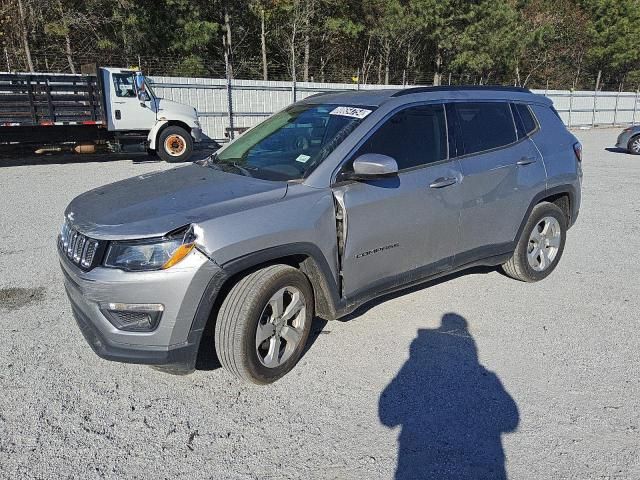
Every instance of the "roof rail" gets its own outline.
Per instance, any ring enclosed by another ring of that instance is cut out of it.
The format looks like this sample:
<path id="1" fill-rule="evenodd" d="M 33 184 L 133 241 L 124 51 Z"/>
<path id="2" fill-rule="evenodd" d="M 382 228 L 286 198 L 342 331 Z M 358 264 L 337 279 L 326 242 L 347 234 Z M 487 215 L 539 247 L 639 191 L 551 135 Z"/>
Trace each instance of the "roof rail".
<path id="1" fill-rule="evenodd" d="M 397 97 L 410 94 L 435 92 L 444 91 L 463 91 L 470 90 L 474 91 L 478 90 L 485 91 L 505 91 L 525 93 L 532 93 L 529 89 L 518 87 L 491 85 L 484 86 L 476 85 L 464 85 L 460 86 L 438 86 L 414 87 L 406 88 L 398 91 L 391 95 L 391 97 Z"/>

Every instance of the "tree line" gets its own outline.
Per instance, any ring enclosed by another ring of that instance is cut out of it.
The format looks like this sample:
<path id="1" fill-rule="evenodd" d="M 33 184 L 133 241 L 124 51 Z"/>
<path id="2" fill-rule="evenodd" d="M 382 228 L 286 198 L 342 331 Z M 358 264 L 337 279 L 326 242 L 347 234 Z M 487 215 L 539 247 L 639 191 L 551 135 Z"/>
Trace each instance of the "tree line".
<path id="1" fill-rule="evenodd" d="M 118 66 L 140 65 L 147 73 L 184 76 L 225 76 L 225 57 L 232 77 L 276 80 L 327 81 L 398 84 L 495 83 L 540 88 L 593 88 L 598 71 L 602 73 L 604 87 L 636 89 L 640 83 L 640 1 L 634 0 L 195 0 L 2 0 L 0 7 L 0 40 L 3 52 L 0 70 L 79 72 L 81 64 L 94 63 Z"/>

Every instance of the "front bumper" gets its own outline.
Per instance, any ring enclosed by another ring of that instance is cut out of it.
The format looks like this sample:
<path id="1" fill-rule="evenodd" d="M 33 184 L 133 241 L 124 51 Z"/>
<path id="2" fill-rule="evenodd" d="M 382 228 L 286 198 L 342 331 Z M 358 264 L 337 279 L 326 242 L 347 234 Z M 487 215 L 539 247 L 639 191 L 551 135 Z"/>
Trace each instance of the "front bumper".
<path id="1" fill-rule="evenodd" d="M 197 127 L 193 127 L 192 129 L 191 127 L 191 135 L 196 143 L 202 141 L 203 137 L 202 129 Z"/>
<path id="2" fill-rule="evenodd" d="M 622 149 L 626 151 L 628 148 L 628 143 L 632 136 L 637 134 L 637 132 L 627 132 L 623 131 L 618 137 L 616 143 L 616 148 Z"/>
<path id="3" fill-rule="evenodd" d="M 85 338 L 96 354 L 105 359 L 114 361 L 162 366 L 176 373 L 188 373 L 194 369 L 201 337 L 219 289 L 226 278 L 226 273 L 213 262 L 195 249 L 179 264 L 167 270 L 148 272 L 124 272 L 120 270 L 98 267 L 86 273 L 68 260 L 64 254 L 60 254 L 60 262 L 64 277 L 65 288 L 70 301 L 74 317 Z M 136 332 L 120 330 L 113 325 L 100 310 L 100 306 L 108 302 L 131 303 L 163 303 L 164 311 L 157 327 L 151 332 Z"/>

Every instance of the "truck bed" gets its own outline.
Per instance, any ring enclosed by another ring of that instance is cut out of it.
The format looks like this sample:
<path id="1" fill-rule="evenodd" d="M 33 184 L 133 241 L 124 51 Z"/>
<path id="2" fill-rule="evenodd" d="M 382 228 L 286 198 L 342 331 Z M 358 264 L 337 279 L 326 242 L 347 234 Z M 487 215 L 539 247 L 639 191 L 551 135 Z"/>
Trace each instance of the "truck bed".
<path id="1" fill-rule="evenodd" d="M 98 76 L 92 75 L 6 73 L 0 73 L 0 127 L 27 127 L 51 125 L 99 125 L 104 123 L 104 109 Z"/>

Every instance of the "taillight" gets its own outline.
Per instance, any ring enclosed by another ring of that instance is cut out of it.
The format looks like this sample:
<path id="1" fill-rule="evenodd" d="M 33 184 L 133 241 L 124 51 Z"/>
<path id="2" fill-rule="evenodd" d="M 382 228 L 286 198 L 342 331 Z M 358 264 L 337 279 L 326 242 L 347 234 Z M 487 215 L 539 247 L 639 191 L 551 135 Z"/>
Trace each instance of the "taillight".
<path id="1" fill-rule="evenodd" d="M 579 162 L 582 162 L 582 145 L 578 142 L 576 142 L 573 146 L 574 152 L 576 157 Z"/>

